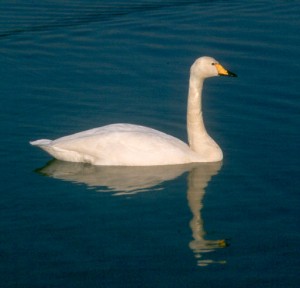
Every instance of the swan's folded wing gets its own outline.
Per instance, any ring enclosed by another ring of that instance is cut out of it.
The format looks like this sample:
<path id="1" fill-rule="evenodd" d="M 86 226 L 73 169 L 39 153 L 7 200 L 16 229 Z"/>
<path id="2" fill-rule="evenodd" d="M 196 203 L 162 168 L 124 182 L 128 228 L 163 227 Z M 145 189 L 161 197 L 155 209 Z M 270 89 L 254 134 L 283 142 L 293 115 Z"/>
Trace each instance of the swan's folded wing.
<path id="1" fill-rule="evenodd" d="M 157 165 L 158 162 L 161 165 L 185 163 L 191 162 L 188 154 L 192 152 L 185 143 L 176 138 L 153 129 L 144 127 L 145 129 L 118 130 L 118 129 L 98 129 L 89 130 L 84 133 L 80 133 L 57 139 L 51 143 L 51 149 L 55 150 L 60 155 L 53 156 L 59 159 L 76 162 L 87 162 L 98 165 Z"/>

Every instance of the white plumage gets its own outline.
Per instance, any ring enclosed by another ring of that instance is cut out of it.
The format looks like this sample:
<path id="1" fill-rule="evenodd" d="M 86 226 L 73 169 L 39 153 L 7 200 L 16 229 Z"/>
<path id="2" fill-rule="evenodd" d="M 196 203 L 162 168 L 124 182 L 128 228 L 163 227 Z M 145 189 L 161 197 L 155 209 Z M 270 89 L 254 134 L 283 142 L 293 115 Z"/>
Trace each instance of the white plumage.
<path id="1" fill-rule="evenodd" d="M 214 162 L 221 161 L 223 156 L 221 149 L 207 133 L 204 126 L 201 109 L 201 95 L 204 78 L 220 75 L 227 76 L 237 76 L 226 70 L 214 59 L 210 57 L 201 57 L 195 61 L 191 68 L 188 100 L 187 123 L 189 146 L 182 141 L 172 136 L 151 128 L 137 125 L 127 124 L 113 124 L 81 132 L 53 140 L 42 139 L 29 143 L 41 148 L 57 159 L 65 161 L 76 162 L 84 162 L 96 165 L 119 166 L 143 166 L 164 165 L 181 164 L 197 162 Z"/>

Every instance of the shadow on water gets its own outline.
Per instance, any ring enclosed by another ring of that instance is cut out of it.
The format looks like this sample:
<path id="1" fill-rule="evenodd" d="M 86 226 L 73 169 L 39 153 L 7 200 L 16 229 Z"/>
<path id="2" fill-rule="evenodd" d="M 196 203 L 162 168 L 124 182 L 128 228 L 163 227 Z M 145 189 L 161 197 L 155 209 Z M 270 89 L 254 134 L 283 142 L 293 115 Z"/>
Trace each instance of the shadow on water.
<path id="1" fill-rule="evenodd" d="M 46 176 L 76 183 L 84 184 L 95 189 L 100 192 L 109 191 L 117 195 L 132 195 L 141 192 L 149 192 L 156 190 L 163 190 L 161 183 L 175 179 L 184 173 L 188 171 L 187 194 L 188 205 L 192 214 L 192 218 L 189 224 L 192 232 L 192 239 L 189 244 L 189 247 L 193 252 L 197 261 L 197 266 L 206 266 L 213 263 L 225 264 L 227 261 L 215 261 L 203 256 L 219 248 L 226 248 L 228 244 L 225 239 L 217 240 L 209 240 L 205 239 L 204 222 L 201 216 L 201 211 L 203 207 L 203 200 L 205 193 L 205 189 L 213 176 L 217 174 L 223 163 L 218 163 L 183 165 L 157 166 L 144 167 L 94 166 L 89 164 L 64 162 L 56 160 L 52 160 L 43 167 L 35 170 L 36 173 Z"/>

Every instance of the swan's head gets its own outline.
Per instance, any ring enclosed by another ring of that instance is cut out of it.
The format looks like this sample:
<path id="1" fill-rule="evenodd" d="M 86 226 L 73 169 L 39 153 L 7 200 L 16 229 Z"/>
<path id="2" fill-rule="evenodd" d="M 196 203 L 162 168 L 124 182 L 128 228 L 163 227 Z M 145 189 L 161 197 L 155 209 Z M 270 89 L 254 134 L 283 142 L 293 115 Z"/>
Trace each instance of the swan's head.
<path id="1" fill-rule="evenodd" d="M 211 57 L 206 56 L 198 58 L 191 67 L 191 71 L 190 72 L 192 77 L 205 79 L 206 78 L 217 76 L 237 77 L 237 75 L 225 69 L 218 61 Z"/>

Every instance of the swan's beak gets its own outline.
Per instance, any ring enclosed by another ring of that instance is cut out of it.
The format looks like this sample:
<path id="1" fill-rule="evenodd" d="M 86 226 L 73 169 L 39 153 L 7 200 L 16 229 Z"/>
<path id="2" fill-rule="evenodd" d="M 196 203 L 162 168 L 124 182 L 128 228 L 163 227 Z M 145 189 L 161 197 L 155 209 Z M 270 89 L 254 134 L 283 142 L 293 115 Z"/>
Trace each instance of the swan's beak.
<path id="1" fill-rule="evenodd" d="M 217 63 L 216 62 L 215 66 L 218 72 L 218 75 L 221 76 L 236 77 L 238 76 L 236 74 L 225 69 L 221 64 Z"/>

